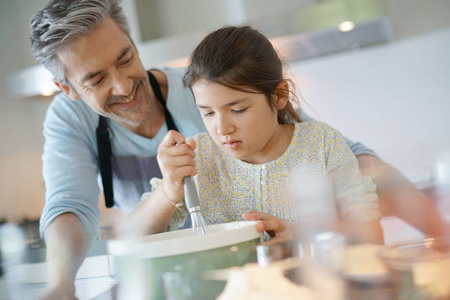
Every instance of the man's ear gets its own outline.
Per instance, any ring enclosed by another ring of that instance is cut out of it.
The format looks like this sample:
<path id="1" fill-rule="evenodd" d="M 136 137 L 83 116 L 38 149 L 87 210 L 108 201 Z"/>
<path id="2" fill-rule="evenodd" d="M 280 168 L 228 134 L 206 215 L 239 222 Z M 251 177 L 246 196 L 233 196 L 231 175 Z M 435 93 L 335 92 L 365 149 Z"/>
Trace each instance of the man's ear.
<path id="1" fill-rule="evenodd" d="M 54 77 L 52 80 L 55 85 L 62 91 L 73 101 L 80 99 L 80 98 L 75 91 L 72 90 L 69 85 L 58 82 Z"/>
<path id="2" fill-rule="evenodd" d="M 282 81 L 277 85 L 276 90 L 277 90 L 275 100 L 275 105 L 278 110 L 284 109 L 286 107 L 287 103 L 289 100 L 289 85 L 287 81 Z"/>

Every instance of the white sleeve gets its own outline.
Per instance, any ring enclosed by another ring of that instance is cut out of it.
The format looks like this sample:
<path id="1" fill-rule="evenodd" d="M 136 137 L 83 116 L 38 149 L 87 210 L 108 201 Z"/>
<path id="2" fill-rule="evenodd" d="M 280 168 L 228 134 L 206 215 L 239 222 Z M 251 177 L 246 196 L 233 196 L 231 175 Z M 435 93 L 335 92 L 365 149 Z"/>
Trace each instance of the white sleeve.
<path id="1" fill-rule="evenodd" d="M 339 132 L 330 127 L 326 132 L 325 145 L 327 154 L 327 171 L 333 183 L 333 188 L 337 205 L 338 213 L 341 220 L 351 222 L 357 222 L 364 223 L 368 222 L 379 221 L 381 217 L 378 200 L 376 192 L 376 186 L 373 182 L 370 177 L 363 177 L 358 168 L 357 160 L 350 150 Z"/>

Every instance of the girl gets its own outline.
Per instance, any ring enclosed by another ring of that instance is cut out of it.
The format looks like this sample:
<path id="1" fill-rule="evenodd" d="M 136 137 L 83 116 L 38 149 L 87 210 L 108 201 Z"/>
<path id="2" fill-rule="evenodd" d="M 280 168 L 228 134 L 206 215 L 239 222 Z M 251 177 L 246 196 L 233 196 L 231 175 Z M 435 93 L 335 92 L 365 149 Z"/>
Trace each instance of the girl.
<path id="1" fill-rule="evenodd" d="M 158 148 L 158 161 L 163 176 L 162 180 L 152 179 L 153 192 L 144 194 L 142 204 L 131 216 L 145 227 L 146 234 L 176 229 L 183 224 L 188 214 L 185 208 L 181 207 L 183 195 L 183 177 L 194 176 L 202 207 L 202 213 L 209 224 L 243 220 L 260 220 L 257 230 L 270 232 L 278 240 L 292 237 L 291 225 L 300 222 L 297 203 L 290 200 L 288 185 L 290 176 L 294 174 L 302 175 L 304 179 L 312 175 L 326 174 L 334 184 L 334 197 L 339 217 L 355 235 L 364 236 L 369 232 L 374 241 L 382 241 L 378 203 L 374 185 L 370 179 L 361 177 L 356 159 L 339 133 L 329 126 L 320 122 L 302 122 L 293 107 L 295 97 L 291 97 L 289 82 L 283 75 L 282 62 L 268 39 L 257 31 L 247 26 L 237 27 L 229 26 L 210 33 L 192 53 L 190 64 L 184 77 L 184 84 L 191 89 L 208 132 L 197 135 L 188 140 L 177 131 L 170 131 Z"/>

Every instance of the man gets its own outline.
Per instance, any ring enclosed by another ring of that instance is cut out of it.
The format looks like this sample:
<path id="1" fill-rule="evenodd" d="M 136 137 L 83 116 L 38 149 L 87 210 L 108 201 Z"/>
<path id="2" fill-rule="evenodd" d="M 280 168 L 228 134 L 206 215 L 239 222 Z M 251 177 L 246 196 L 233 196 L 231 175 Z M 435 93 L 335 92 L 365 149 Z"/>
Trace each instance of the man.
<path id="1" fill-rule="evenodd" d="M 46 204 L 41 217 L 41 234 L 45 236 L 47 247 L 47 262 L 49 270 L 49 284 L 46 299 L 75 299 L 74 277 L 84 258 L 90 242 L 97 234 L 99 215 L 98 207 L 99 186 L 97 181 L 100 173 L 108 206 L 114 205 L 126 214 L 130 212 L 137 206 L 142 193 L 150 190 L 149 178 L 160 175 L 155 156 L 159 144 L 169 129 L 176 129 L 186 137 L 206 130 L 195 105 L 191 91 L 182 86 L 183 71 L 165 68 L 147 72 L 141 62 L 136 48 L 130 38 L 128 26 L 118 0 L 52 0 L 36 13 L 31 20 L 31 50 L 36 59 L 52 72 L 55 84 L 64 92 L 56 96 L 49 108 L 44 125 L 45 144 L 43 158 L 43 172 L 46 185 Z M 429 206 L 429 213 L 425 212 L 422 219 L 433 218 L 437 222 L 432 229 L 426 224 L 418 224 L 418 228 L 427 233 L 440 233 L 442 226 L 440 217 L 429 201 L 395 170 L 385 164 L 361 144 L 348 142 L 357 157 L 363 172 L 372 175 L 379 186 L 381 198 L 385 196 L 394 207 L 398 204 L 403 205 L 397 196 L 406 194 Z M 402 186 L 400 195 L 396 189 L 397 182 Z M 406 214 L 405 219 L 414 223 L 410 218 Z"/>

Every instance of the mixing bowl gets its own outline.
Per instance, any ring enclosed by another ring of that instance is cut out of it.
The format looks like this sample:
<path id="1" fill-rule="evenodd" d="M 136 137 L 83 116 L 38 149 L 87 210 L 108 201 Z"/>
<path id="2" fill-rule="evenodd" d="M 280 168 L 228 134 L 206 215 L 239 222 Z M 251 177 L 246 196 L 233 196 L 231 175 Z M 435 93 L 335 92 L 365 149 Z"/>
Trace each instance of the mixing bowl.
<path id="1" fill-rule="evenodd" d="M 141 237 L 109 241 L 107 246 L 108 252 L 114 259 L 115 274 L 118 280 L 118 299 L 164 299 L 161 287 L 161 279 L 164 273 L 180 274 L 177 280 L 177 275 L 165 275 L 166 282 L 172 280 L 174 288 L 181 277 L 188 272 L 192 274 L 207 270 L 212 270 L 244 265 L 245 263 L 256 261 L 255 245 L 259 243 L 261 235 L 256 229 L 256 222 L 250 221 L 237 222 L 212 225 L 208 226 L 211 233 L 204 235 L 193 235 L 192 229 L 186 229 Z"/>

